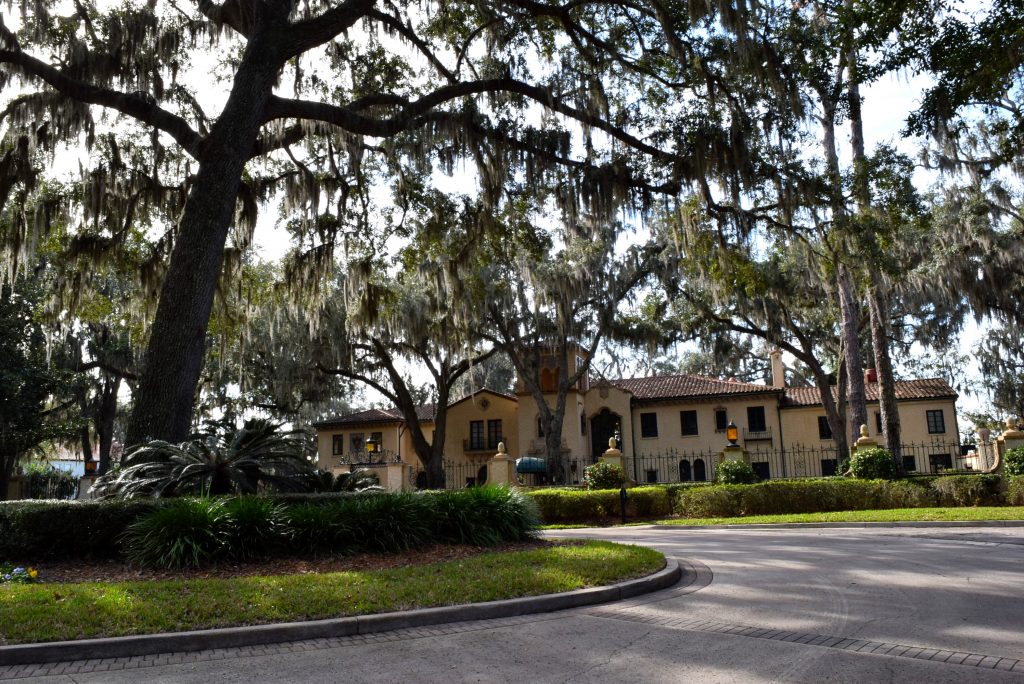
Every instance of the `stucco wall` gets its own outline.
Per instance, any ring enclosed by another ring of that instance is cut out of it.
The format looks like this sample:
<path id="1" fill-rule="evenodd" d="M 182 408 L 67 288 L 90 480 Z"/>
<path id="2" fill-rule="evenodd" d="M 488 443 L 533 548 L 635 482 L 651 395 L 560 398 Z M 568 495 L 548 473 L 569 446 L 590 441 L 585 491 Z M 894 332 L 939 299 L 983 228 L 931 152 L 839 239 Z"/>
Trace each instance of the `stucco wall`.
<path id="1" fill-rule="evenodd" d="M 497 452 L 490 446 L 488 438 L 488 421 L 501 420 L 502 436 L 508 454 L 513 458 L 519 458 L 518 402 L 512 398 L 489 392 L 479 392 L 474 395 L 451 406 L 447 414 L 445 449 L 445 457 L 457 463 L 485 463 Z M 467 450 L 463 447 L 470 444 L 471 421 L 483 421 L 484 450 Z"/>

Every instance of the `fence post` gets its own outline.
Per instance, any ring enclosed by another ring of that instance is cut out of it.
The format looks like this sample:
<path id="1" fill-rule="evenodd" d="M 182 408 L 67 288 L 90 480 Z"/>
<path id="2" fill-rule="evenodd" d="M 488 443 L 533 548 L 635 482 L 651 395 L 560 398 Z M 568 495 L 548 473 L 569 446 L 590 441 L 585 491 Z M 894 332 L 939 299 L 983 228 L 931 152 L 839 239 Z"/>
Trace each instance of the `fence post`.
<path id="1" fill-rule="evenodd" d="M 851 452 L 851 456 L 856 454 L 859 451 L 878 447 L 878 443 L 873 439 L 870 438 L 867 425 L 860 425 L 860 437 L 855 444 Z"/>
<path id="2" fill-rule="evenodd" d="M 623 467 L 622 451 L 617 448 L 616 438 L 612 437 L 608 440 L 609 447 L 600 457 L 601 462 L 617 466 L 622 469 Z"/>
<path id="3" fill-rule="evenodd" d="M 498 451 L 487 464 L 487 476 L 488 484 L 511 486 L 517 483 L 514 472 L 515 464 L 513 460 L 508 456 L 504 442 L 499 442 L 498 447 Z"/>
<path id="4" fill-rule="evenodd" d="M 996 440 L 995 463 L 992 467 L 985 472 L 994 473 L 1001 473 L 1003 468 L 1003 461 L 1007 450 L 1024 445 L 1024 432 L 1020 431 L 1014 419 L 1010 418 L 1006 422 L 1006 427 Z"/>

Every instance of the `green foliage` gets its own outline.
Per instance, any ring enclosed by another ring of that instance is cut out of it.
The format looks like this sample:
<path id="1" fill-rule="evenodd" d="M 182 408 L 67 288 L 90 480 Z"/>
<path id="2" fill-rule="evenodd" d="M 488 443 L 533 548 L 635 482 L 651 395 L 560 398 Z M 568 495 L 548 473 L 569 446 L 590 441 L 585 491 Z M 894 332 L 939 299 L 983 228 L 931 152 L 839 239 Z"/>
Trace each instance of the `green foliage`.
<path id="1" fill-rule="evenodd" d="M 250 496 L 244 496 L 227 500 L 224 507 L 231 524 L 231 533 L 228 539 L 228 552 L 230 556 L 244 560 L 267 556 L 285 544 L 287 537 L 285 507 L 268 499 Z"/>
<path id="2" fill-rule="evenodd" d="M 625 473 L 620 466 L 604 462 L 598 462 L 585 468 L 582 483 L 588 490 L 618 489 L 625 483 L 626 479 Z"/>
<path id="3" fill-rule="evenodd" d="M 130 524 L 123 537 L 124 555 L 130 562 L 145 566 L 170 569 L 199 567 L 223 555 L 229 546 L 228 539 L 233 532 L 231 519 L 225 507 L 223 500 L 187 497 L 178 499 Z"/>
<path id="4" fill-rule="evenodd" d="M 930 486 L 937 495 L 938 505 L 943 506 L 981 506 L 998 505 L 1004 503 L 1003 480 L 998 475 L 990 474 L 971 474 L 936 477 Z"/>
<path id="5" fill-rule="evenodd" d="M 38 461 L 31 461 L 23 467 L 23 476 L 28 484 L 28 499 L 73 499 L 78 491 L 78 479 L 67 471 L 56 468 L 49 463 Z"/>
<path id="6" fill-rule="evenodd" d="M 616 519 L 621 516 L 619 490 L 543 489 L 530 491 L 528 495 L 538 506 L 542 520 L 546 523 L 573 522 L 600 522 L 609 518 Z M 627 490 L 627 503 L 626 512 L 628 517 L 645 518 L 668 515 L 671 511 L 671 499 L 669 489 L 663 486 L 651 486 L 631 488 Z"/>
<path id="7" fill-rule="evenodd" d="M 45 559 L 106 558 L 120 554 L 118 540 L 132 522 L 166 504 L 164 501 L 147 499 L 128 501 L 30 501 L 0 502 L 0 558 L 16 560 Z"/>
<path id="8" fill-rule="evenodd" d="M 1024 446 L 1019 446 L 1006 450 L 1004 457 L 1004 471 L 1007 476 L 1019 476 L 1024 475 Z"/>
<path id="9" fill-rule="evenodd" d="M 859 479 L 892 479 L 896 473 L 896 466 L 894 458 L 890 452 L 878 447 L 856 451 L 849 460 L 849 473 Z"/>
<path id="10" fill-rule="evenodd" d="M 157 440 L 140 445 L 129 453 L 122 468 L 98 479 L 94 486 L 97 496 L 127 498 L 143 496 L 171 496 L 191 494 L 223 495 L 232 493 L 251 494 L 262 488 L 280 491 L 308 491 L 316 481 L 317 474 L 310 462 L 314 449 L 311 436 L 303 430 L 282 431 L 280 425 L 261 419 L 247 420 L 240 429 L 230 422 L 209 422 L 205 431 L 198 433 L 189 441 L 177 445 Z"/>
<path id="11" fill-rule="evenodd" d="M 486 486 L 457 490 L 442 491 L 431 494 L 430 501 L 434 512 L 435 532 L 440 539 L 451 542 L 481 546 L 493 545 L 505 541 L 523 541 L 533 537 L 540 522 L 539 509 L 533 498 L 516 489 L 505 487 Z"/>
<path id="12" fill-rule="evenodd" d="M 722 484 L 750 484 L 758 481 L 758 478 L 752 467 L 747 463 L 743 461 L 733 460 L 728 460 L 721 463 L 717 468 L 716 481 Z"/>
<path id="13" fill-rule="evenodd" d="M 1005 497 L 1007 505 L 1018 506 L 1024 506 L 1024 475 L 1009 476 L 1006 481 L 1006 490 Z"/>
<path id="14" fill-rule="evenodd" d="M 336 476 L 330 488 L 331 492 L 353 492 L 376 491 L 383 491 L 379 484 L 379 478 L 376 472 L 367 468 L 358 468 L 348 473 L 343 473 Z"/>
<path id="15" fill-rule="evenodd" d="M 435 513 L 428 496 L 416 493 L 363 494 L 346 500 L 339 506 L 339 512 L 351 521 L 354 532 L 354 544 L 357 549 L 395 553 L 423 547 L 434 543 L 435 539 L 432 533 L 432 521 Z"/>

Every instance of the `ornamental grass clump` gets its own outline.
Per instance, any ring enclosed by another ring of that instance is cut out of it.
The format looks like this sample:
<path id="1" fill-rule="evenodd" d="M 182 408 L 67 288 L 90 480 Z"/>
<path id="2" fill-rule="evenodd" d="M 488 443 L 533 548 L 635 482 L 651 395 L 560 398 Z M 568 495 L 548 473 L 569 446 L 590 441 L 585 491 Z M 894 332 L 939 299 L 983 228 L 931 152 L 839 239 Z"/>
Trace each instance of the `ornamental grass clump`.
<path id="1" fill-rule="evenodd" d="M 540 522 L 539 510 L 533 499 L 518 490 L 506 487 L 486 486 L 454 491 L 439 492 L 428 497 L 434 511 L 435 533 L 442 541 L 479 546 L 491 546 L 507 541 L 523 541 L 534 538 Z"/>
<path id="2" fill-rule="evenodd" d="M 192 568 L 199 567 L 224 555 L 229 547 L 229 541 L 232 530 L 232 520 L 223 500 L 196 498 L 181 498 L 142 517 L 127 528 L 122 539 L 125 557 L 132 563 L 150 567 L 170 569 Z"/>
<path id="3" fill-rule="evenodd" d="M 860 479 L 892 479 L 896 474 L 896 464 L 892 454 L 888 451 L 879 447 L 859 450 L 849 458 L 848 472 L 854 477 Z"/>
<path id="4" fill-rule="evenodd" d="M 619 489 L 626 481 L 626 477 L 624 471 L 620 466 L 603 462 L 599 462 L 585 468 L 582 483 L 589 490 Z"/>
<path id="5" fill-rule="evenodd" d="M 223 505 L 229 519 L 230 534 L 226 540 L 229 555 L 238 559 L 247 560 L 268 556 L 286 544 L 288 535 L 284 506 L 267 499 L 251 496 L 228 499 Z"/>

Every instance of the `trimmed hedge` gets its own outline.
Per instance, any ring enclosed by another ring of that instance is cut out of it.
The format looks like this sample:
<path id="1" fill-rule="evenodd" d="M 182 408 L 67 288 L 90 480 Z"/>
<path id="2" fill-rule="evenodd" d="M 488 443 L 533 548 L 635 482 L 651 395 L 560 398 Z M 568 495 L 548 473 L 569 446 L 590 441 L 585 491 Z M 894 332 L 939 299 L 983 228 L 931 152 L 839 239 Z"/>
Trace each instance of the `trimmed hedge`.
<path id="1" fill-rule="evenodd" d="M 488 545 L 509 541 L 520 541 L 533 537 L 540 519 L 533 499 L 518 490 L 501 487 L 477 487 L 443 492 L 349 494 L 224 498 L 225 523 L 209 533 L 217 538 L 216 548 L 191 560 L 178 558 L 169 565 L 193 565 L 207 558 L 225 557 L 243 559 L 255 556 L 315 553 L 349 553 L 361 550 L 397 552 L 443 542 Z M 197 527 L 180 511 L 171 512 L 168 508 L 189 508 L 187 499 L 146 499 L 79 502 L 0 502 L 0 559 L 29 561 L 123 556 L 146 535 L 162 534 L 168 541 L 157 546 L 175 543 L 175 534 L 197 535 Z M 161 557 L 160 553 L 135 556 L 140 562 Z M 157 527 L 142 525 L 159 513 Z M 181 531 L 168 529 L 175 524 Z"/>
<path id="2" fill-rule="evenodd" d="M 701 483 L 686 483 L 629 488 L 628 517 L 650 518 L 675 514 L 684 517 L 734 517 L 738 516 L 946 506 L 1024 505 L 1024 476 L 1005 479 L 988 473 L 970 475 L 918 476 L 896 480 L 863 480 L 843 477 L 791 480 L 774 480 L 756 484 L 717 485 Z M 539 505 L 545 523 L 598 522 L 619 517 L 618 490 L 587 491 L 578 489 L 551 488 L 531 491 L 530 495 Z"/>

